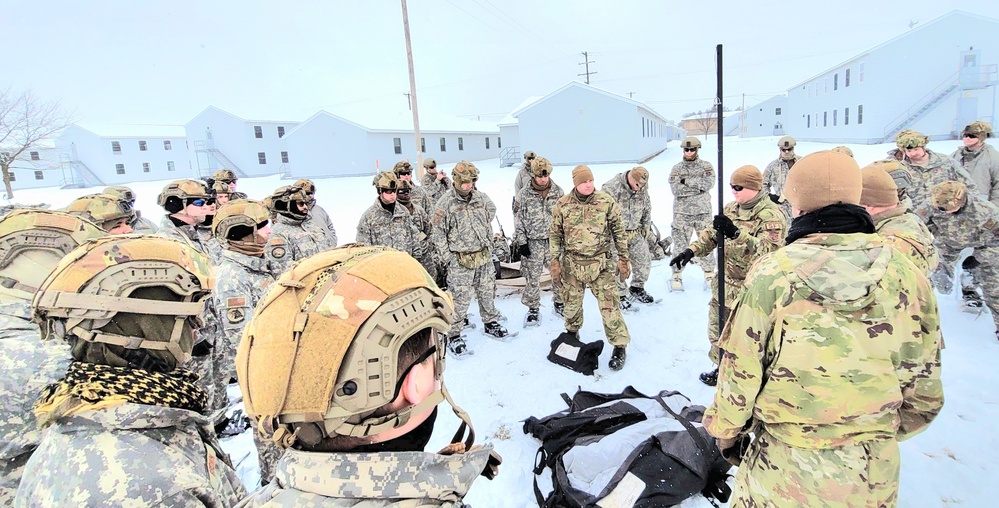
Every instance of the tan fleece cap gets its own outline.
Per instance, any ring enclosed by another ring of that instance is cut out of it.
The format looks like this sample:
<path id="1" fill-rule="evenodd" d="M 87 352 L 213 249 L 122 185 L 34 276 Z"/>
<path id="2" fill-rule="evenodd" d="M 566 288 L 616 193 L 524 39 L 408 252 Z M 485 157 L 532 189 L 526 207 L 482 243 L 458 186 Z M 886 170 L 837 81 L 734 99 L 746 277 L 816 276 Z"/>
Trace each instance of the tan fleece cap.
<path id="1" fill-rule="evenodd" d="M 896 184 L 890 174 L 886 172 L 884 166 L 879 164 L 871 164 L 861 169 L 862 179 L 862 192 L 860 200 L 860 205 L 875 207 L 890 207 L 898 204 L 898 192 Z"/>
<path id="2" fill-rule="evenodd" d="M 794 208 L 804 212 L 810 212 L 836 203 L 859 204 L 862 191 L 862 177 L 859 166 L 853 158 L 843 154 L 827 150 L 811 154 L 799 160 L 789 171 L 783 191 L 783 195 Z"/>
<path id="3" fill-rule="evenodd" d="M 748 189 L 757 190 L 757 191 L 762 190 L 763 175 L 757 167 L 750 165 L 746 165 L 739 168 L 732 173 L 730 183 L 733 185 L 738 185 Z"/>
<path id="4" fill-rule="evenodd" d="M 574 186 L 577 186 L 582 183 L 593 180 L 593 175 L 591 170 L 585 165 L 577 165 L 572 171 L 572 177 Z"/>

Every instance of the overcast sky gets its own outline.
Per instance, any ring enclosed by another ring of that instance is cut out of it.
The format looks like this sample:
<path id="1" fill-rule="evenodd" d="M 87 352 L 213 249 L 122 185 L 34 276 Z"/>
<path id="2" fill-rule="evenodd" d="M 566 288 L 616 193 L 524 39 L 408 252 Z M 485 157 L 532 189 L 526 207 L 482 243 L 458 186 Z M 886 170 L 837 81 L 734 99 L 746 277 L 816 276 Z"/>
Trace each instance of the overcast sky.
<path id="1" fill-rule="evenodd" d="M 910 23 L 925 23 L 954 9 L 999 19 L 999 2 L 842 0 L 821 2 L 616 0 L 408 0 L 420 107 L 496 121 L 530 96 L 546 95 L 584 72 L 582 51 L 589 52 L 592 85 L 644 101 L 668 118 L 678 120 L 683 113 L 710 107 L 715 93 L 715 45 L 724 44 L 725 105 L 735 109 L 745 93 L 747 107 L 909 30 Z M 82 122 L 183 124 L 211 104 L 249 119 L 302 120 L 319 110 L 369 101 L 406 108 L 409 87 L 400 0 L 344 1 L 160 0 L 0 0 L 5 26 L 0 35 L 5 63 L 0 85 L 32 90 L 44 98 L 61 101 Z"/>

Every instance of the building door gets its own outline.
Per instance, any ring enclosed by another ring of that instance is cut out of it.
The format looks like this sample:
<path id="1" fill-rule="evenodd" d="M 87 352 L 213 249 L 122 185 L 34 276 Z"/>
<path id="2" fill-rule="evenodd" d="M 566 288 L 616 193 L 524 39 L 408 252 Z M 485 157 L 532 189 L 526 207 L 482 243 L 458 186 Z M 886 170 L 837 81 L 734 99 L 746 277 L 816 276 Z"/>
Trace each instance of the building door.
<path id="1" fill-rule="evenodd" d="M 974 96 L 965 97 L 961 96 L 958 99 L 958 114 L 955 120 L 954 131 L 958 136 L 963 127 L 978 119 L 978 98 Z"/>

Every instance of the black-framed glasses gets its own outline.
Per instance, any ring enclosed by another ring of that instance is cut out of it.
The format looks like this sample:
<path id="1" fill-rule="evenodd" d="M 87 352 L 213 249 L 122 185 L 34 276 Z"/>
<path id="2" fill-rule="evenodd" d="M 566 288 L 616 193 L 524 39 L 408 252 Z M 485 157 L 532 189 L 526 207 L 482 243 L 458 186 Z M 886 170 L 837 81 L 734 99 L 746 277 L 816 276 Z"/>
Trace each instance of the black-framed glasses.
<path id="1" fill-rule="evenodd" d="M 401 187 L 403 188 L 399 188 L 396 192 L 399 194 L 411 194 L 411 188 L 407 187 Z"/>
<path id="2" fill-rule="evenodd" d="M 195 206 L 209 206 L 215 203 L 215 198 L 198 198 L 189 201 L 189 204 Z"/>
<path id="3" fill-rule="evenodd" d="M 793 148 L 781 148 L 780 151 L 783 152 L 787 153 L 788 152 L 793 152 Z"/>
<path id="4" fill-rule="evenodd" d="M 686 153 L 698 152 L 697 151 L 698 149 L 696 148 L 685 148 L 682 150 Z"/>
<path id="5" fill-rule="evenodd" d="M 963 136 L 965 138 L 969 138 L 976 139 L 979 137 L 974 134 L 970 133 L 964 133 Z"/>
<path id="6" fill-rule="evenodd" d="M 535 157 L 527 157 L 526 159 L 527 161 L 531 161 L 535 159 Z"/>
<path id="7" fill-rule="evenodd" d="M 399 189 L 393 188 L 378 188 L 379 192 L 383 194 L 390 194 L 397 193 Z"/>
<path id="8" fill-rule="evenodd" d="M 427 168 L 432 169 L 436 169 L 437 165 L 435 164 L 430 164 L 432 165 L 428 165 Z"/>
<path id="9" fill-rule="evenodd" d="M 734 185 L 730 185 L 731 189 L 737 192 L 744 190 L 744 187 L 740 185 L 736 185 L 732 184 Z"/>
<path id="10" fill-rule="evenodd" d="M 413 173 L 410 171 L 401 171 L 396 174 L 399 176 L 409 176 Z"/>

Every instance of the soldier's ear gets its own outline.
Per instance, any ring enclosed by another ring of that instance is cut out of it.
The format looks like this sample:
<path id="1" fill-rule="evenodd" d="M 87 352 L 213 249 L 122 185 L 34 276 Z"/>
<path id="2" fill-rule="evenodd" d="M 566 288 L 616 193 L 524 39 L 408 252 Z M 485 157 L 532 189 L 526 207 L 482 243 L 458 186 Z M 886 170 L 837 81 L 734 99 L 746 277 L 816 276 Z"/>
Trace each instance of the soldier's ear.
<path id="1" fill-rule="evenodd" d="M 435 374 L 435 367 L 433 362 L 424 361 L 413 366 L 402 381 L 399 396 L 402 400 L 398 398 L 393 402 L 402 402 L 404 407 L 415 405 L 421 402 L 431 395 L 436 390 L 437 382 Z"/>

